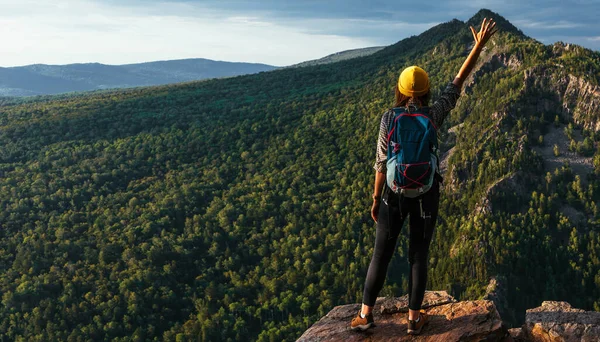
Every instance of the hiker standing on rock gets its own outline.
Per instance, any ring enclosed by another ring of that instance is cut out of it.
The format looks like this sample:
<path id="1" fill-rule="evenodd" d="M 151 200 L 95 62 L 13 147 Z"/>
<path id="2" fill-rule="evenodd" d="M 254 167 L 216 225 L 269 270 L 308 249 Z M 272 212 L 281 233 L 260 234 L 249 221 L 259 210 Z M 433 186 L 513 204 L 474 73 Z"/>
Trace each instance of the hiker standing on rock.
<path id="1" fill-rule="evenodd" d="M 396 246 L 397 239 L 405 219 L 409 216 L 409 262 L 410 266 L 408 295 L 409 301 L 408 334 L 419 334 L 428 320 L 425 310 L 420 310 L 426 288 L 428 251 L 438 214 L 441 177 L 438 172 L 437 139 L 437 128 L 441 127 L 445 119 L 456 104 L 464 81 L 472 70 L 484 46 L 493 34 L 496 23 L 485 18 L 478 33 L 470 26 L 475 42 L 474 46 L 455 78 L 445 89 L 440 98 L 429 108 L 430 88 L 428 75 L 423 69 L 413 66 L 406 68 L 401 74 L 395 90 L 395 103 L 394 108 L 385 112 L 382 117 L 377 145 L 375 167 L 376 173 L 371 214 L 376 224 L 376 237 L 374 251 L 368 270 L 364 287 L 363 302 L 360 312 L 351 322 L 351 328 L 355 330 L 366 330 L 374 325 L 372 312 L 377 296 L 384 284 L 388 266 Z"/>

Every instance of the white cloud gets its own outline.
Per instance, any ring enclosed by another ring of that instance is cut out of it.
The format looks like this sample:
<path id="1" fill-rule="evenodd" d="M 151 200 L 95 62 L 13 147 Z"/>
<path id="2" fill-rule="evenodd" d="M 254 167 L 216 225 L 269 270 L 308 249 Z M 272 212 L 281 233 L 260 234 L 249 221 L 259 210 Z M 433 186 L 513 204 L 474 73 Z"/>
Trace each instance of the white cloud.
<path id="1" fill-rule="evenodd" d="M 576 28 L 585 26 L 582 24 L 563 20 L 555 21 L 542 21 L 520 20 L 515 20 L 514 23 L 517 27 L 541 30 L 566 29 Z"/>
<path id="2" fill-rule="evenodd" d="M 235 17 L 228 17 L 226 20 L 232 23 L 239 24 L 245 24 L 253 26 L 273 26 L 271 23 L 264 21 L 257 17 L 256 17 L 255 17 L 233 16 Z"/>
<path id="3" fill-rule="evenodd" d="M 331 13 L 311 13 L 308 18 L 301 16 L 286 16 L 284 12 L 237 10 L 232 6 L 219 10 L 198 5 L 205 2 L 166 2 L 122 0 L 108 3 L 104 0 L 0 0 L 0 67 L 38 63 L 59 64 L 82 62 L 95 62 L 118 64 L 157 60 L 201 57 L 219 60 L 257 62 L 278 65 L 287 65 L 321 57 L 343 50 L 369 46 L 391 44 L 409 36 L 418 34 L 437 24 L 433 19 L 415 23 L 399 14 L 391 19 L 359 19 L 351 17 L 331 19 L 326 17 Z M 597 50 L 600 42 L 586 24 L 566 19 L 551 21 L 550 9 L 536 8 L 535 17 L 526 13 L 509 20 L 527 33 L 546 42 L 553 41 L 550 29 L 561 29 L 577 43 Z M 492 0 L 460 1 L 465 3 L 466 9 L 444 12 L 443 18 L 450 19 L 463 12 L 466 19 L 471 7 L 493 7 Z M 515 1 L 503 8 L 512 13 L 525 11 Z"/>
<path id="4" fill-rule="evenodd" d="M 82 62 L 98 62 L 110 64 L 120 64 L 156 60 L 190 58 L 197 57 L 233 61 L 258 62 L 276 65 L 287 65 L 319 57 L 342 50 L 375 45 L 372 41 L 344 36 L 309 32 L 298 27 L 271 22 L 264 16 L 252 14 L 240 16 L 230 12 L 212 10 L 182 3 L 156 3 L 141 7 L 103 4 L 89 0 L 63 0 L 50 4 L 41 0 L 0 0 L 0 65 L 5 66 L 23 65 L 36 63 L 59 64 Z"/>

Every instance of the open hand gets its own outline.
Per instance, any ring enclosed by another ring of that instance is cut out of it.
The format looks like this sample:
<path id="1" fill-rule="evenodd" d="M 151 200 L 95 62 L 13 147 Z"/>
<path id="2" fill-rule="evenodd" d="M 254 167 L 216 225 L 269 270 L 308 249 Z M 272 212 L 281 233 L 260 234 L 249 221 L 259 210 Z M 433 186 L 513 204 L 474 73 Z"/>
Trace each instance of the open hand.
<path id="1" fill-rule="evenodd" d="M 479 56 L 484 46 L 492 35 L 498 31 L 494 29 L 496 24 L 491 18 L 488 22 L 487 18 L 484 18 L 479 32 L 475 32 L 475 29 L 471 26 L 470 28 L 474 36 L 475 44 L 472 49 L 469 55 L 463 64 L 453 83 L 460 88 L 463 84 L 464 80 L 468 77 L 476 63 Z"/>
<path id="2" fill-rule="evenodd" d="M 491 19 L 487 20 L 487 18 L 484 18 L 481 27 L 480 31 L 476 33 L 475 29 L 471 25 L 470 28 L 473 34 L 475 40 L 475 44 L 483 47 L 487 42 L 492 35 L 497 32 L 497 29 L 494 30 L 496 23 Z"/>

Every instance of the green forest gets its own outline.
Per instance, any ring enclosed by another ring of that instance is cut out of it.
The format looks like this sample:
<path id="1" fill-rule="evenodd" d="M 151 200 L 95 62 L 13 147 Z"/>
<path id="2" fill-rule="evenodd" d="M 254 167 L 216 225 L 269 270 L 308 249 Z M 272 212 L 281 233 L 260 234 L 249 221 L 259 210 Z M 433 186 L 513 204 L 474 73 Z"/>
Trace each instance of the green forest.
<path id="1" fill-rule="evenodd" d="M 0 341 L 295 341 L 307 328 L 337 305 L 361 302 L 364 279 L 375 239 L 375 225 L 370 216 L 376 142 L 381 115 L 393 104 L 393 89 L 400 71 L 411 64 L 423 67 L 430 74 L 434 99 L 453 78 L 468 53 L 473 38 L 468 26 L 493 16 L 500 30 L 489 42 L 450 117 L 440 131 L 441 149 L 450 151 L 437 226 L 430 250 L 428 290 L 445 290 L 460 300 L 483 298 L 490 279 L 501 275 L 507 296 L 501 315 L 509 326 L 522 325 L 526 309 L 539 306 L 543 300 L 560 300 L 582 309 L 600 311 L 600 112 L 597 100 L 583 93 L 563 94 L 566 80 L 575 79 L 592 87 L 600 84 L 600 53 L 562 43 L 547 46 L 528 37 L 497 14 L 482 10 L 466 23 L 455 19 L 403 40 L 372 55 L 329 64 L 278 70 L 254 75 L 165 86 L 27 98 L 0 98 Z M 403 230 L 381 296 L 404 296 L 408 283 L 407 230 Z M 549 138 L 553 134 L 568 137 L 565 150 Z M 561 161 L 569 154 L 586 161 L 583 166 Z"/>

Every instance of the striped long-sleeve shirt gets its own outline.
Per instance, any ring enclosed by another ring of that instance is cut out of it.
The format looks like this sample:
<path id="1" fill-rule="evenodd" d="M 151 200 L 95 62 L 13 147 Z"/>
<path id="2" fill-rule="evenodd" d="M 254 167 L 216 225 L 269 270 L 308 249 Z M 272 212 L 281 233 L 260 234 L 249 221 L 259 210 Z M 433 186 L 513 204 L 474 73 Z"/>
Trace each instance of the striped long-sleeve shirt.
<path id="1" fill-rule="evenodd" d="M 453 108 L 456 106 L 456 103 L 460 95 L 460 88 L 452 83 L 449 83 L 444 90 L 440 98 L 434 102 L 429 111 L 430 114 L 436 127 L 441 127 L 445 119 Z M 388 129 L 390 122 L 394 115 L 393 111 L 390 109 L 385 112 L 382 117 L 376 151 L 376 160 L 374 166 L 374 168 L 377 172 L 386 173 L 387 152 L 388 142 Z"/>

